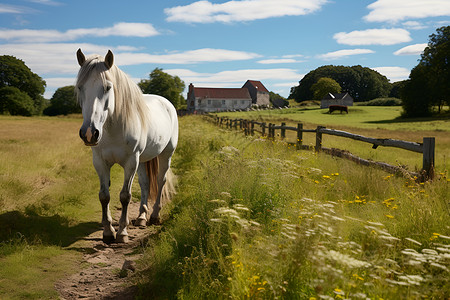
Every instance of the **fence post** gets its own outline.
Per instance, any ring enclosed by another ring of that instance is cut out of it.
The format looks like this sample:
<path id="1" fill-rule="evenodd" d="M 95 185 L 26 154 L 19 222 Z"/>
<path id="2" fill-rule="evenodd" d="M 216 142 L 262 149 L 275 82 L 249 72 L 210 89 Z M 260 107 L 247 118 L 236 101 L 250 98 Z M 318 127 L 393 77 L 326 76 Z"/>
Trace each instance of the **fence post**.
<path id="1" fill-rule="evenodd" d="M 297 150 L 300 150 L 302 148 L 303 134 L 303 125 L 302 123 L 298 123 L 297 126 L 297 140 L 296 147 L 297 145 Z"/>
<path id="2" fill-rule="evenodd" d="M 262 136 L 264 137 L 266 135 L 265 131 L 266 127 L 266 123 L 264 121 L 261 125 L 262 131 Z"/>
<path id="3" fill-rule="evenodd" d="M 423 180 L 433 179 L 434 175 L 435 155 L 435 138 L 433 137 L 424 137 L 423 140 L 423 168 L 422 170 L 424 174 L 423 175 Z"/>
<path id="4" fill-rule="evenodd" d="M 251 120 L 251 132 L 250 133 L 253 137 L 254 133 L 254 125 L 255 125 L 253 120 Z"/>
<path id="5" fill-rule="evenodd" d="M 326 128 L 322 126 L 317 126 L 316 131 L 316 143 L 315 150 L 316 152 L 320 152 L 322 147 L 322 134 L 321 129 Z"/>
<path id="6" fill-rule="evenodd" d="M 281 123 L 282 128 L 281 129 L 281 139 L 285 139 L 285 135 L 286 129 L 285 130 L 286 123 L 282 122 L 284 123 Z"/>

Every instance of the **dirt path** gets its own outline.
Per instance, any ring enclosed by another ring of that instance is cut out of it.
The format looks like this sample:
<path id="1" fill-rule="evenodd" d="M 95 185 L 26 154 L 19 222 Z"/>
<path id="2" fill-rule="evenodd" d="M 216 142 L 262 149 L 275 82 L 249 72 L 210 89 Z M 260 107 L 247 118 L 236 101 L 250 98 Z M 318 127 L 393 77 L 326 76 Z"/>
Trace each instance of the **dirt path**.
<path id="1" fill-rule="evenodd" d="M 80 271 L 61 280 L 55 284 L 55 288 L 59 292 L 61 299 L 65 299 L 69 300 L 76 299 L 132 299 L 136 291 L 135 287 L 131 286 L 127 278 L 135 269 L 135 261 L 143 255 L 136 249 L 145 242 L 148 236 L 157 233 L 158 227 L 151 226 L 144 229 L 130 225 L 128 229 L 129 235 L 129 242 L 126 244 L 114 244 L 108 245 L 102 242 L 102 230 L 93 233 L 85 238 L 74 243 L 68 248 L 84 252 L 83 258 L 80 262 Z M 130 221 L 136 219 L 139 208 L 139 203 L 130 203 L 129 212 Z M 115 213 L 114 222 L 116 230 L 117 229 L 120 210 Z"/>

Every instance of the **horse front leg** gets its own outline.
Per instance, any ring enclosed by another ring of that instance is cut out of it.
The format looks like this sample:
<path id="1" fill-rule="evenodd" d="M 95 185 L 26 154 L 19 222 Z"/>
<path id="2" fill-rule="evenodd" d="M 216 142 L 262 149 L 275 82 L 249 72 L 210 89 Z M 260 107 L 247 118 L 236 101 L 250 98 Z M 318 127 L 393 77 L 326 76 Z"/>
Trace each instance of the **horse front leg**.
<path id="1" fill-rule="evenodd" d="M 129 225 L 128 212 L 128 206 L 131 200 L 131 188 L 132 184 L 138 165 L 138 157 L 133 157 L 135 158 L 129 160 L 124 166 L 124 182 L 123 187 L 120 193 L 120 201 L 122 205 L 122 209 L 121 216 L 119 222 L 119 226 L 116 238 L 116 242 L 121 243 L 128 243 L 128 237 L 127 226 Z"/>
<path id="2" fill-rule="evenodd" d="M 109 188 L 110 182 L 110 168 L 112 167 L 105 162 L 94 152 L 93 155 L 94 166 L 96 170 L 99 177 L 100 183 L 99 199 L 101 203 L 102 209 L 103 240 L 107 244 L 114 242 L 116 235 L 116 233 L 112 225 L 112 219 L 109 208 L 110 198 Z"/>

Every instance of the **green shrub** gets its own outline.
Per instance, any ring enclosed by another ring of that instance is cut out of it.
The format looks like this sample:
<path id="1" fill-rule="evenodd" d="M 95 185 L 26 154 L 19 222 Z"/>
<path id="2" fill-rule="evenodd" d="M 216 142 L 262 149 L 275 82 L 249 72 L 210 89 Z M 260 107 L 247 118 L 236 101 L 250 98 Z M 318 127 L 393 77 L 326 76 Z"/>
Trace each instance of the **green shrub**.
<path id="1" fill-rule="evenodd" d="M 397 98 L 375 98 L 377 99 L 369 100 L 371 101 L 357 103 L 358 106 L 400 106 L 403 104 L 402 103 L 401 99 Z"/>

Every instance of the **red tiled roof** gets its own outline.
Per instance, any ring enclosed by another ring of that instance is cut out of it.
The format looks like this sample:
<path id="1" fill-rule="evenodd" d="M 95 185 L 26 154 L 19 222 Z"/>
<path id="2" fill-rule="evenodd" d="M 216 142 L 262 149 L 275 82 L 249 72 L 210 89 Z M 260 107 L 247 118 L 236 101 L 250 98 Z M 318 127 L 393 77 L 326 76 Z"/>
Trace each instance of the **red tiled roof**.
<path id="1" fill-rule="evenodd" d="M 196 98 L 200 98 L 221 99 L 251 99 L 247 88 L 202 88 L 194 87 L 194 94 Z"/>
<path id="2" fill-rule="evenodd" d="M 269 92 L 266 88 L 260 81 L 248 80 L 249 84 L 250 83 L 258 89 L 258 91 L 267 92 L 267 93 Z"/>

